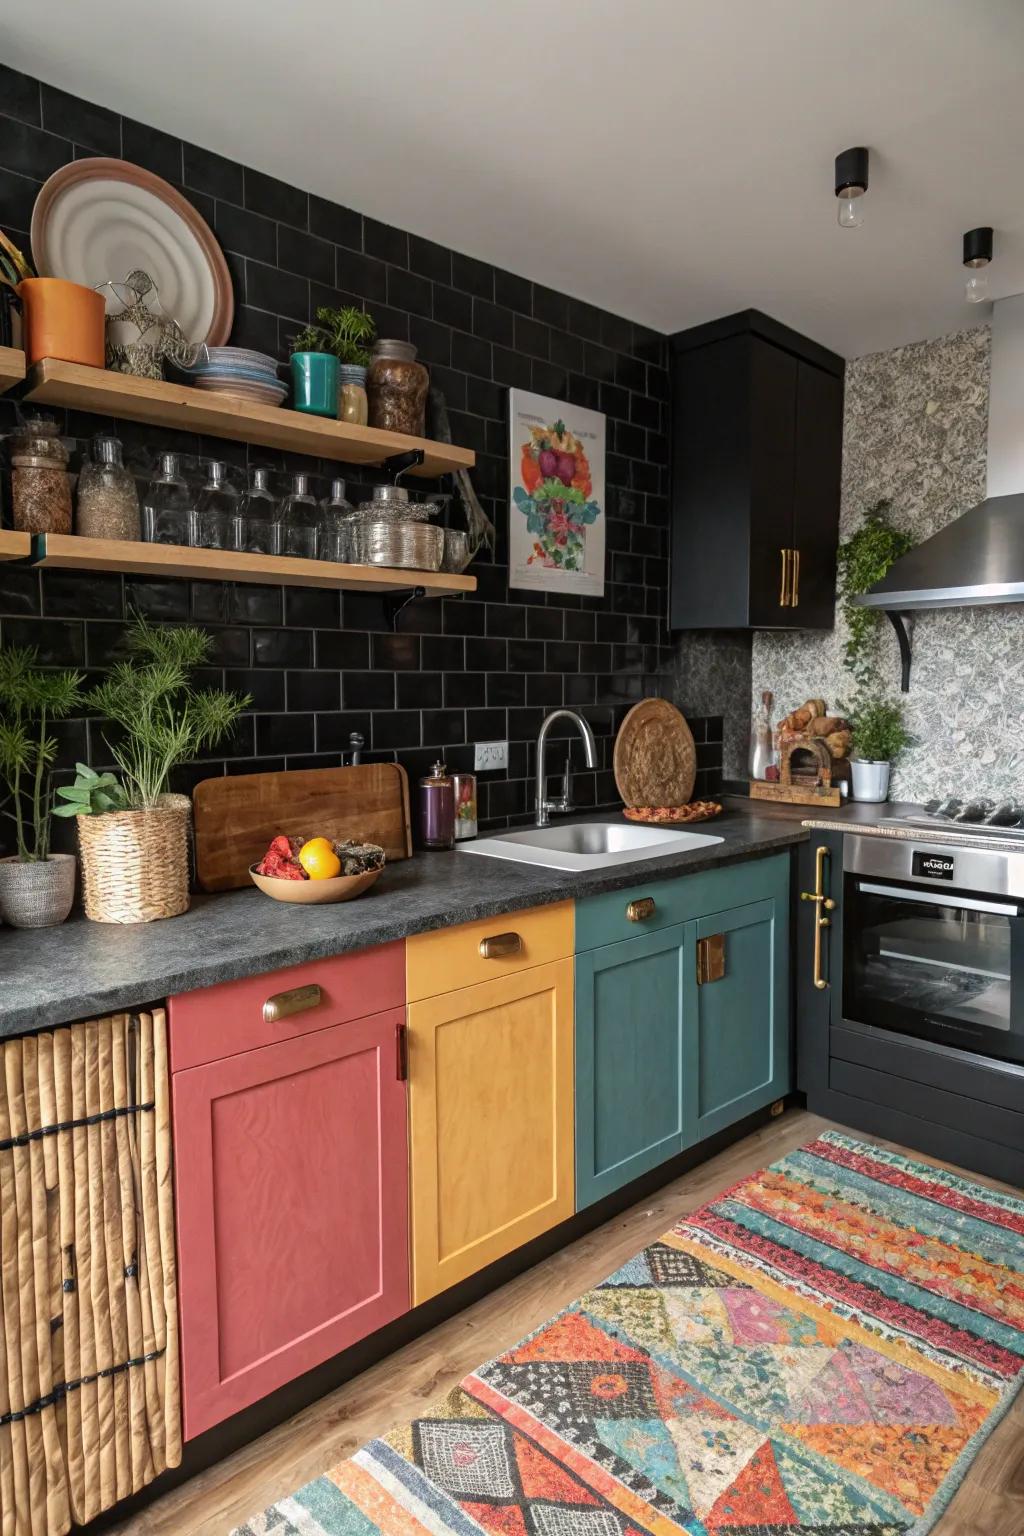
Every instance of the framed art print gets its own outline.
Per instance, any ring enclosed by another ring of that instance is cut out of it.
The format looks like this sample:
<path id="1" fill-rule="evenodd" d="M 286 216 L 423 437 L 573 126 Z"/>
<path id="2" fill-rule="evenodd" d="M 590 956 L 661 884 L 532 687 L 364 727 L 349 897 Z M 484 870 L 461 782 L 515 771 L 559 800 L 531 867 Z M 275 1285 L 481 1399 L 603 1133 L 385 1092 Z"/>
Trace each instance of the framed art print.
<path id="1" fill-rule="evenodd" d="M 603 596 L 605 560 L 605 487 L 606 421 L 604 414 L 516 389 L 510 390 L 510 487 L 509 588 L 567 593 L 592 597 Z"/>

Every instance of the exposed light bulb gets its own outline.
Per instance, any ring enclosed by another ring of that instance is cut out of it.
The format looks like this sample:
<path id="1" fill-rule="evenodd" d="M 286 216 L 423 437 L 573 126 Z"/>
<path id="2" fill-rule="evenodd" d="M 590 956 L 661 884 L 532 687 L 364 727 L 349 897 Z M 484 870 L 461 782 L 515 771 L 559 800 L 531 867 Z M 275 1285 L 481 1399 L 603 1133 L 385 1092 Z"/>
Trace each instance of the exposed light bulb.
<path id="1" fill-rule="evenodd" d="M 859 228 L 863 223 L 863 201 L 861 192 L 858 188 L 855 194 L 851 189 L 850 194 L 837 198 L 837 218 L 840 228 Z"/>
<path id="2" fill-rule="evenodd" d="M 971 272 L 966 281 L 965 288 L 965 296 L 967 301 L 973 303 L 983 302 L 989 298 L 989 283 L 987 273 L 983 268 Z"/>

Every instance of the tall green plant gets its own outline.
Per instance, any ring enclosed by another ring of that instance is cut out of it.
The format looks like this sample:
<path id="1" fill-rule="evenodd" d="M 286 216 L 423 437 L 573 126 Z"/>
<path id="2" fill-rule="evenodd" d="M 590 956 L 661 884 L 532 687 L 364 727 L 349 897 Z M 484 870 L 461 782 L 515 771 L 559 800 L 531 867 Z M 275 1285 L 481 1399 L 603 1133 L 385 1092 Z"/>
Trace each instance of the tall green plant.
<path id="1" fill-rule="evenodd" d="M 116 664 L 104 680 L 87 694 L 88 705 L 120 726 L 122 735 L 106 743 L 119 769 L 130 809 L 149 809 L 165 791 L 173 768 L 195 760 L 204 749 L 216 745 L 226 735 L 252 698 L 215 689 L 197 690 L 191 684 L 190 673 L 208 661 L 213 641 L 205 632 L 194 627 L 162 628 L 152 626 L 142 617 L 133 622 L 127 637 L 129 658 Z"/>
<path id="2" fill-rule="evenodd" d="M 912 547 L 913 541 L 908 535 L 895 528 L 890 520 L 891 504 L 886 500 L 880 500 L 868 509 L 860 526 L 838 549 L 839 598 L 847 632 L 844 648 L 844 665 L 852 675 L 859 690 L 866 689 L 873 683 L 877 669 L 881 611 L 858 605 L 855 599 L 884 577 L 894 562 Z"/>
<path id="3" fill-rule="evenodd" d="M 82 676 L 76 672 L 52 672 L 39 667 L 35 648 L 0 647 L 0 775 L 8 792 L 1 803 L 5 814 L 14 822 L 17 857 L 25 863 L 49 858 L 50 834 L 50 774 L 59 746 L 50 729 L 53 722 L 68 717 L 82 700 Z"/>

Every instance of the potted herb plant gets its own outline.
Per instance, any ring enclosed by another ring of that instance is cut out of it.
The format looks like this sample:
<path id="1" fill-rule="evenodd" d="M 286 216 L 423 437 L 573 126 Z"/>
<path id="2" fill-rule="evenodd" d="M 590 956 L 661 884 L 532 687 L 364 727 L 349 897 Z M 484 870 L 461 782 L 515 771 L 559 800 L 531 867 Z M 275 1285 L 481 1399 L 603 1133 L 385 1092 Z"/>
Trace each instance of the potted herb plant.
<path id="1" fill-rule="evenodd" d="M 311 324 L 305 327 L 291 339 L 291 371 L 294 409 L 308 413 L 337 418 L 339 369 L 338 358 L 327 348 L 325 336 L 319 327 Z"/>
<path id="2" fill-rule="evenodd" d="M 0 918 L 15 927 L 48 927 L 65 921 L 74 900 L 76 860 L 73 855 L 50 852 L 50 773 L 59 746 L 51 732 L 52 722 L 68 717 L 82 699 L 80 674 L 72 672 L 56 672 L 38 668 L 36 652 L 32 648 L 9 647 L 0 649 L 0 776 L 6 793 L 0 805 L 13 824 L 16 852 L 0 860 Z"/>
<path id="3" fill-rule="evenodd" d="M 128 632 L 129 657 L 113 667 L 107 677 L 86 695 L 87 705 L 117 725 L 119 734 L 107 743 L 121 779 L 96 775 L 82 765 L 75 786 L 58 792 L 65 802 L 57 814 L 76 817 L 82 862 L 85 915 L 96 921 L 126 923 L 175 916 L 189 906 L 188 845 L 190 802 L 186 796 L 167 793 L 171 771 L 223 740 L 251 699 L 217 689 L 197 690 L 189 679 L 194 669 L 208 662 L 212 641 L 204 631 L 193 627 L 160 628 L 138 617 Z"/>
<path id="4" fill-rule="evenodd" d="M 369 347 L 376 334 L 375 322 L 367 312 L 350 306 L 337 308 L 322 306 L 316 310 L 316 322 L 308 325 L 292 339 L 293 398 L 296 408 L 365 425 L 367 420 L 366 373 L 370 360 Z M 333 398 L 330 393 L 332 378 L 335 384 Z"/>
<path id="5" fill-rule="evenodd" d="M 851 760 L 852 785 L 854 800 L 879 804 L 887 799 L 892 765 L 912 741 L 904 723 L 902 706 L 897 702 L 865 694 L 850 707 L 854 754 Z"/>
<path id="6" fill-rule="evenodd" d="M 0 230 L 0 281 L 15 292 L 23 309 L 23 342 L 27 363 L 32 364 L 47 356 L 99 368 L 104 366 L 105 299 L 94 289 L 63 279 L 37 276 L 22 252 Z"/>

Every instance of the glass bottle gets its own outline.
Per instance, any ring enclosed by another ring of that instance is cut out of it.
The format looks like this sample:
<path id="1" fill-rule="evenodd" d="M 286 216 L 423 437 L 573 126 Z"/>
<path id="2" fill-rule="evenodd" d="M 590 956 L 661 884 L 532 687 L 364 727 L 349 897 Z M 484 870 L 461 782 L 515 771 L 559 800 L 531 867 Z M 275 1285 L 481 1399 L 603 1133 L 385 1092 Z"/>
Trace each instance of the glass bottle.
<path id="1" fill-rule="evenodd" d="M 430 850 L 447 850 L 454 847 L 455 837 L 455 806 L 454 783 L 443 760 L 434 764 L 430 774 L 419 780 L 419 820 L 420 838 L 423 848 Z"/>
<path id="2" fill-rule="evenodd" d="M 292 475 L 291 489 L 282 506 L 281 517 L 283 528 L 283 552 L 289 555 L 307 558 L 317 558 L 320 521 L 320 510 L 316 500 L 309 488 L 309 476 L 303 472 Z"/>
<path id="3" fill-rule="evenodd" d="M 146 491 L 143 502 L 143 538 L 148 541 L 182 546 L 197 543 L 196 516 L 194 499 L 181 472 L 179 456 L 173 452 L 160 455 L 158 471 Z"/>
<path id="4" fill-rule="evenodd" d="M 351 563 L 354 557 L 354 541 L 353 537 L 355 518 L 354 510 L 346 495 L 346 481 L 337 477 L 332 482 L 330 497 L 322 504 L 319 554 L 322 559 L 340 563 Z"/>
<path id="5" fill-rule="evenodd" d="M 258 466 L 251 471 L 249 488 L 242 498 L 240 508 L 242 528 L 242 546 L 246 551 L 277 556 L 281 551 L 282 528 L 279 516 L 278 502 L 270 488 L 269 480 L 270 470 Z"/>
<path id="6" fill-rule="evenodd" d="M 134 476 L 124 467 L 120 440 L 109 435 L 94 438 L 92 459 L 84 464 L 78 478 L 76 520 L 76 532 L 81 536 L 119 540 L 139 540 L 141 536 L 141 521 L 138 495 Z"/>
<path id="7" fill-rule="evenodd" d="M 237 551 L 241 546 L 241 528 L 238 493 L 227 479 L 226 466 L 223 461 L 209 461 L 207 467 L 207 479 L 199 493 L 196 505 L 199 543 L 206 548 Z"/>
<path id="8" fill-rule="evenodd" d="M 72 530 L 71 501 L 71 482 L 67 473 L 68 451 L 59 436 L 56 421 L 46 416 L 28 419 L 16 430 L 11 439 L 11 487 L 13 528 L 30 533 L 70 534 Z"/>
<path id="9" fill-rule="evenodd" d="M 749 765 L 751 778 L 755 780 L 765 780 L 768 776 L 768 769 L 775 763 L 775 753 L 771 720 L 773 693 L 766 689 L 762 694 L 760 703 L 756 706 L 752 718 Z"/>
<path id="10" fill-rule="evenodd" d="M 356 425 L 366 425 L 368 421 L 368 401 L 366 387 L 367 369 L 359 365 L 341 363 L 339 367 L 339 390 L 338 419 Z"/>
<path id="11" fill-rule="evenodd" d="M 478 833 L 478 801 L 477 780 L 475 774 L 466 772 L 452 774 L 455 809 L 455 840 L 460 841 L 475 838 Z"/>

